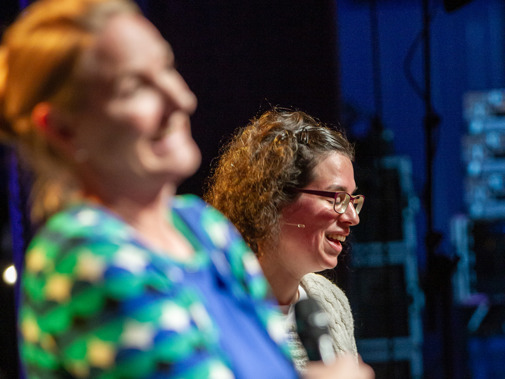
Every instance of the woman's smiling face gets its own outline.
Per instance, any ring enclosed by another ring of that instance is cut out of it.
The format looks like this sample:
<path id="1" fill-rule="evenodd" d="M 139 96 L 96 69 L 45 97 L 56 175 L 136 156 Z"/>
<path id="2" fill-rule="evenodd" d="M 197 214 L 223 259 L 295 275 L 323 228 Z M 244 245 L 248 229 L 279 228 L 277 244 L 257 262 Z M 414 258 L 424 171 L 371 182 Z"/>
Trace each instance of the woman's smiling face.
<path id="1" fill-rule="evenodd" d="M 280 266 L 289 271 L 290 275 L 299 278 L 308 273 L 333 268 L 337 265 L 339 255 L 342 251 L 342 243 L 350 233 L 350 227 L 359 224 L 359 217 L 351 203 L 343 214 L 339 214 L 334 211 L 332 199 L 311 194 L 301 193 L 294 203 L 290 204 L 281 211 L 280 232 L 277 248 L 269 253 L 277 254 L 280 262 Z M 337 153 L 330 153 L 314 168 L 314 180 L 304 188 L 309 189 L 327 191 L 344 191 L 351 194 L 356 190 L 352 161 L 347 156 Z"/>
<path id="2" fill-rule="evenodd" d="M 92 181 L 110 181 L 117 186 L 137 186 L 138 190 L 150 190 L 162 186 L 164 182 L 171 182 L 175 184 L 193 174 L 200 165 L 200 151 L 191 136 L 190 116 L 196 107 L 196 98 L 174 67 L 174 58 L 170 46 L 146 19 L 137 15 L 119 15 L 112 18 L 97 38 L 95 43 L 83 60 L 86 65 L 86 101 L 78 112 L 71 116 L 75 135 L 74 142 L 77 152 L 80 148 L 87 153 L 87 160 L 81 165 L 93 176 Z"/>

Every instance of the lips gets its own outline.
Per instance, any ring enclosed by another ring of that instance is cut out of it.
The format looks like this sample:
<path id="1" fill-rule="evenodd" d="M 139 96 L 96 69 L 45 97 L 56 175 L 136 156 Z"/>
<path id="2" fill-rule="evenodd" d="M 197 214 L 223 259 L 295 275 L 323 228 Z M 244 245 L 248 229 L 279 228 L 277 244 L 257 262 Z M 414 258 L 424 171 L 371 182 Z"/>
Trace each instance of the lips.
<path id="1" fill-rule="evenodd" d="M 157 133 L 157 134 L 152 137 L 152 140 L 155 142 L 162 140 L 168 133 L 169 135 L 169 127 L 167 127 L 165 128 Z"/>
<path id="2" fill-rule="evenodd" d="M 184 133 L 179 133 L 184 130 L 185 125 L 178 119 L 174 117 L 170 122 L 167 122 L 165 126 L 161 129 L 153 136 L 151 138 L 154 153 L 158 155 L 163 155 L 170 151 L 170 149 L 176 148 L 182 146 L 184 141 L 182 140 Z"/>
<path id="3" fill-rule="evenodd" d="M 339 243 L 345 242 L 346 238 L 346 236 L 344 235 L 333 233 L 329 233 L 331 234 L 327 234 L 326 237 L 327 239 L 333 242 L 341 242 Z"/>
<path id="4" fill-rule="evenodd" d="M 162 155 L 168 151 L 170 147 L 170 135 L 171 133 L 167 130 L 162 134 L 158 135 L 152 139 L 152 144 L 154 153 L 158 155 Z"/>

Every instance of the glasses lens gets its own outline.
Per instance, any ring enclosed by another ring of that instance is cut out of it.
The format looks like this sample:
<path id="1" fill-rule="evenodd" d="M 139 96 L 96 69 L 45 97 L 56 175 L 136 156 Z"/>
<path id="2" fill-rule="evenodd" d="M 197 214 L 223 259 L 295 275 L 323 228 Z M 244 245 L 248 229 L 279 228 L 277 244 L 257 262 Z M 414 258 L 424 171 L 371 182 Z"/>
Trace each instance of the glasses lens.
<path id="1" fill-rule="evenodd" d="M 363 206 L 364 201 L 364 197 L 361 195 L 359 195 L 354 198 L 353 203 L 354 206 L 357 214 L 359 214 Z"/>
<path id="2" fill-rule="evenodd" d="M 351 199 L 350 195 L 344 192 L 340 192 L 336 194 L 335 200 L 334 209 L 337 213 L 341 214 L 345 213 L 346 210 Z M 364 200 L 364 196 L 360 195 L 356 195 L 358 196 L 353 197 L 352 203 L 354 207 L 357 214 L 359 214 L 363 206 Z"/>
<path id="3" fill-rule="evenodd" d="M 347 193 L 343 192 L 337 192 L 335 198 L 334 209 L 337 213 L 341 214 L 345 212 L 347 208 L 348 204 L 350 200 L 350 196 Z"/>

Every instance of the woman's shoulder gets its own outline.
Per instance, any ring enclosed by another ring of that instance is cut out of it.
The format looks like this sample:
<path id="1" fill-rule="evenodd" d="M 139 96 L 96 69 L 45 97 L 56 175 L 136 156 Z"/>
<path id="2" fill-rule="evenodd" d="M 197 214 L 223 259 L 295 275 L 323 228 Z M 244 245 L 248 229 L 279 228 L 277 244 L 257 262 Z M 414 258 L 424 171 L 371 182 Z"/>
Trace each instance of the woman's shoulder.
<path id="1" fill-rule="evenodd" d="M 203 208 L 207 206 L 207 205 L 199 196 L 192 194 L 182 194 L 174 197 L 172 203 L 173 208 L 179 209 L 190 208 Z"/>
<path id="2" fill-rule="evenodd" d="M 133 233 L 126 224 L 103 208 L 85 204 L 80 204 L 61 211 L 49 218 L 45 224 L 38 229 L 29 244 L 25 256 L 25 261 L 27 272 L 31 270 L 39 274 L 44 273 L 48 275 L 59 270 L 70 270 L 82 260 L 98 256 L 111 257 L 123 248 L 130 245 L 126 243 L 132 240 Z M 47 267 L 41 266 L 44 261 Z"/>
<path id="3" fill-rule="evenodd" d="M 317 291 L 321 289 L 341 294 L 345 293 L 334 283 L 322 275 L 315 273 L 310 273 L 302 276 L 301 284 L 310 296 L 309 291 Z"/>
<path id="4" fill-rule="evenodd" d="M 193 231 L 204 242 L 209 239 L 213 249 L 216 248 L 226 250 L 230 249 L 230 245 L 239 244 L 244 244 L 243 250 L 248 250 L 240 235 L 236 230 L 232 223 L 221 213 L 196 195 L 179 195 L 174 198 L 172 203 L 171 210 L 185 225 L 190 227 Z"/>
<path id="5" fill-rule="evenodd" d="M 197 219 L 203 219 L 210 222 L 217 221 L 229 223 L 225 216 L 198 196 L 193 194 L 185 194 L 183 195 L 179 195 L 173 198 L 171 206 L 172 211 L 180 215 L 193 221 Z"/>
<path id="6" fill-rule="evenodd" d="M 339 308 L 350 309 L 349 301 L 343 290 L 334 283 L 322 275 L 315 273 L 309 273 L 303 277 L 300 284 L 306 291 L 308 296 L 316 299 L 321 303 L 339 305 Z"/>
<path id="7" fill-rule="evenodd" d="M 314 298 L 319 304 L 329 317 L 330 334 L 332 335 L 334 348 L 336 352 L 342 352 L 346 351 L 356 354 L 356 343 L 354 337 L 354 324 L 353 317 L 349 301 L 344 292 L 335 284 L 321 275 L 313 273 L 305 275 L 302 279 L 301 284 L 305 289 L 309 297 Z"/>
<path id="8" fill-rule="evenodd" d="M 51 234 L 58 234 L 62 236 L 83 236 L 87 234 L 98 236 L 115 232 L 121 229 L 128 229 L 127 225 L 111 212 L 101 206 L 89 203 L 79 203 L 55 214 L 47 220 L 47 222 L 39 230 L 38 235 Z"/>

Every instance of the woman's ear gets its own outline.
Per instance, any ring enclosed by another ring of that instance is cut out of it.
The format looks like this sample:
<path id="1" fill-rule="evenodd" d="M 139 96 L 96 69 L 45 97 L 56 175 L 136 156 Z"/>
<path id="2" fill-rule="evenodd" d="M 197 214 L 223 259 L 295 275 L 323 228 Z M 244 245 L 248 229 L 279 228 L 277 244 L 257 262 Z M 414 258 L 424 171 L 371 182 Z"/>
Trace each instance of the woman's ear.
<path id="1" fill-rule="evenodd" d="M 61 113 L 51 104 L 47 102 L 41 102 L 34 107 L 31 114 L 31 119 L 35 126 L 48 142 L 64 152 L 72 154 L 73 148 L 73 135 L 72 130 Z"/>
<path id="2" fill-rule="evenodd" d="M 50 111 L 52 106 L 47 102 L 43 102 L 36 105 L 32 111 L 31 117 L 32 121 L 38 130 L 44 133 L 47 133 L 49 119 L 48 121 Z"/>

